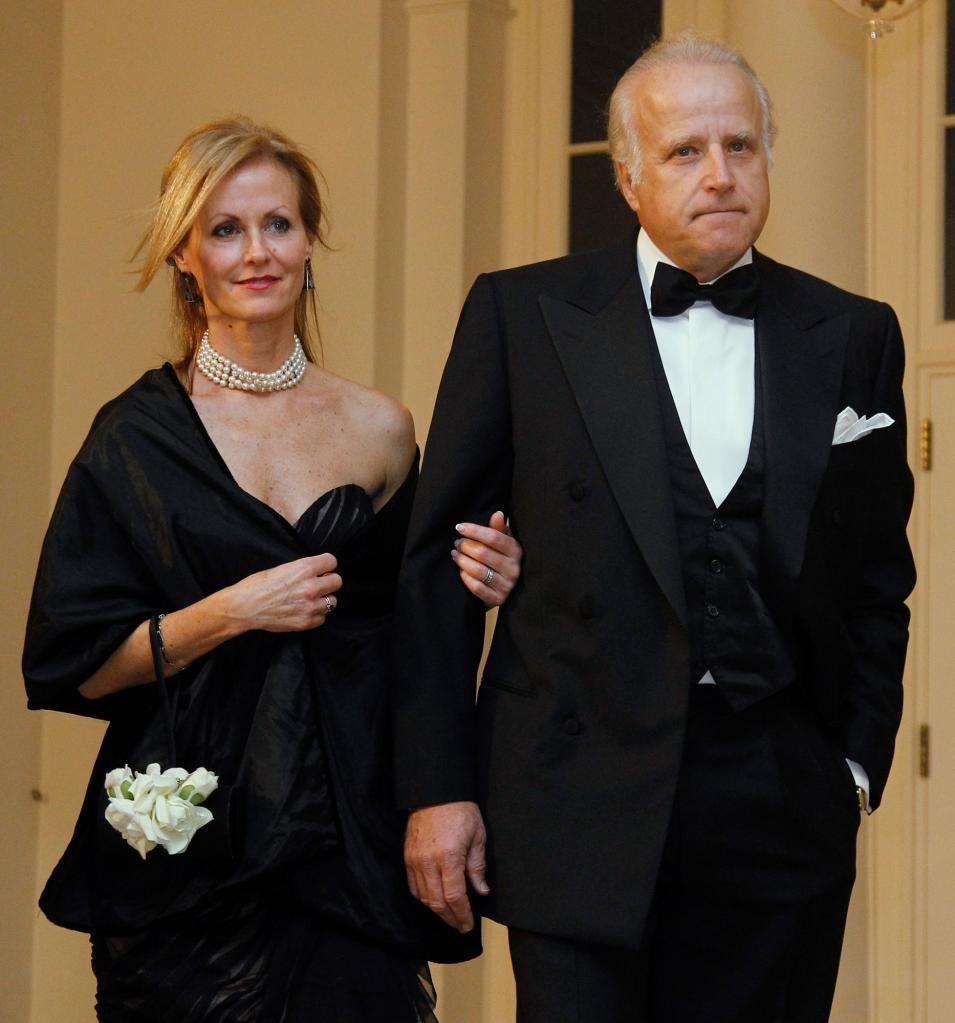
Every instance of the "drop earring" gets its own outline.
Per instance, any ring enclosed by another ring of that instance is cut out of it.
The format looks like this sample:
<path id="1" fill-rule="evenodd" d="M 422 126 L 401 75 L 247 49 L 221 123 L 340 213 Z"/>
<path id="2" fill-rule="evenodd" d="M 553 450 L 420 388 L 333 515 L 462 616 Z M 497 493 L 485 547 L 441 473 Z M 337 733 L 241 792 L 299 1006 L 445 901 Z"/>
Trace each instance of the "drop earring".
<path id="1" fill-rule="evenodd" d="M 180 271 L 181 276 L 183 297 L 186 302 L 191 303 L 197 303 L 201 301 L 201 296 L 194 278 L 191 274 Z"/>
<path id="2" fill-rule="evenodd" d="M 304 265 L 304 270 L 303 291 L 314 291 L 314 282 L 312 273 L 310 257 L 306 257 Z"/>

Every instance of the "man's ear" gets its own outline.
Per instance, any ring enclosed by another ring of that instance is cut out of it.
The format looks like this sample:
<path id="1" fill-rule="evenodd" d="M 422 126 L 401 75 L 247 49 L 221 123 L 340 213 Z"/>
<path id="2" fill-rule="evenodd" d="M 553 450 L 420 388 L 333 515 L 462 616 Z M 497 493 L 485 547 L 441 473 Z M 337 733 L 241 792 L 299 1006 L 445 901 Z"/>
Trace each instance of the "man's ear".
<path id="1" fill-rule="evenodd" d="M 615 161 L 615 172 L 619 190 L 621 194 L 630 207 L 634 212 L 639 214 L 639 202 L 635 194 L 630 173 L 625 164 L 620 161 Z"/>

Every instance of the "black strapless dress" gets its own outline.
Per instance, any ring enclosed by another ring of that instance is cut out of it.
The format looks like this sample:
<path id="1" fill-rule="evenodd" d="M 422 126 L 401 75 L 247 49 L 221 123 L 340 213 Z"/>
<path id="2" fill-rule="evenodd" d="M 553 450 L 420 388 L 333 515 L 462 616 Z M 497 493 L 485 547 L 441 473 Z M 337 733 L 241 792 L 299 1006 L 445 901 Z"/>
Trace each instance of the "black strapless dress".
<path id="1" fill-rule="evenodd" d="M 97 1018 L 105 1023 L 168 1023 L 280 1023 L 434 1023 L 434 995 L 427 966 L 400 950 L 348 929 L 348 920 L 331 920 L 322 895 L 309 897 L 309 880 L 324 873 L 335 884 L 343 868 L 338 841 L 332 836 L 321 853 L 283 871 L 212 894 L 188 912 L 155 921 L 133 934 L 91 934 L 93 967 L 97 980 Z M 311 553 L 348 551 L 348 543 L 375 519 L 370 500 L 360 486 L 349 484 L 325 493 L 304 514 L 294 527 Z M 331 798 L 323 762 L 314 757 L 315 739 L 322 725 L 307 713 L 300 716 L 298 740 L 313 773 L 312 790 Z M 343 590 L 344 612 L 339 632 L 354 633 L 357 624 L 349 620 L 347 588 Z M 338 659 L 338 671 L 348 671 L 348 658 Z M 311 824 L 321 826 L 316 808 L 313 802 Z M 324 811 L 332 820 L 333 808 L 325 805 Z M 295 739 L 286 730 L 282 740 Z M 310 886 L 320 893 L 326 885 Z"/>

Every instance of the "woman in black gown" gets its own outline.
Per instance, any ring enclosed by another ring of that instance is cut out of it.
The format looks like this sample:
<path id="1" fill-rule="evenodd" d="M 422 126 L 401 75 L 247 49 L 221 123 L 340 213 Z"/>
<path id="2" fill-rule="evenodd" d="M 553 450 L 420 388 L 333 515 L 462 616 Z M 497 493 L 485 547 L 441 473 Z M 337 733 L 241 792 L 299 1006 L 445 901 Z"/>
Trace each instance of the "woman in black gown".
<path id="1" fill-rule="evenodd" d="M 413 1023 L 434 1018 L 425 960 L 456 961 L 477 954 L 476 939 L 448 929 L 407 894 L 401 855 L 402 818 L 392 807 L 389 772 L 390 613 L 417 467 L 411 417 L 393 401 L 315 366 L 308 347 L 312 247 L 323 244 L 322 208 L 313 164 L 288 138 L 241 118 L 202 127 L 185 139 L 167 168 L 152 225 L 144 240 L 141 288 L 168 262 L 172 267 L 180 362 L 151 371 L 102 409 L 66 477 L 43 548 L 28 622 L 24 668 L 30 706 L 78 713 L 110 721 L 73 837 L 43 892 L 40 905 L 53 923 L 90 932 L 100 1020 L 329 1021 L 333 1023 Z M 215 818 L 179 856 L 156 850 L 142 860 L 106 823 L 104 775 L 116 767 L 172 766 L 150 641 L 150 621 L 157 616 L 171 701 L 177 766 L 213 770 L 221 782 L 207 803 Z M 503 602 L 518 577 L 520 551 L 497 512 L 488 527 L 464 524 L 453 557 L 464 584 L 489 606 Z"/>

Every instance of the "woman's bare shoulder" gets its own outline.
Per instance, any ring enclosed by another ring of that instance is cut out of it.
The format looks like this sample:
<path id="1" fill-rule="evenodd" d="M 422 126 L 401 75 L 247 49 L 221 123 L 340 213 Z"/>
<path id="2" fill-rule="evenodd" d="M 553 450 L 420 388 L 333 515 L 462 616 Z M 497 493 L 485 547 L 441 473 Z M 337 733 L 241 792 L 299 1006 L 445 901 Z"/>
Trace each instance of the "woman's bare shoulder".
<path id="1" fill-rule="evenodd" d="M 416 447 L 414 420 L 410 411 L 397 400 L 381 392 L 323 369 L 319 383 L 325 391 L 326 398 L 334 404 L 337 415 L 351 438 L 360 442 L 362 448 L 379 469 L 382 484 L 378 493 L 386 499 L 405 479 L 413 460 Z"/>
<path id="2" fill-rule="evenodd" d="M 359 426 L 376 434 L 382 434 L 394 443 L 414 444 L 414 425 L 410 411 L 397 400 L 381 392 L 323 369 L 321 384 L 334 401 L 340 414 L 357 421 Z"/>

